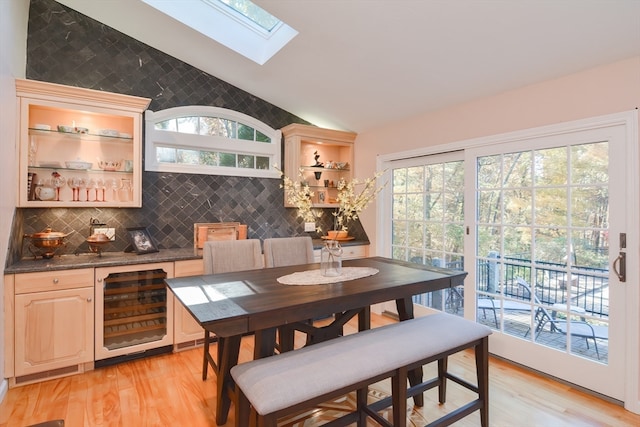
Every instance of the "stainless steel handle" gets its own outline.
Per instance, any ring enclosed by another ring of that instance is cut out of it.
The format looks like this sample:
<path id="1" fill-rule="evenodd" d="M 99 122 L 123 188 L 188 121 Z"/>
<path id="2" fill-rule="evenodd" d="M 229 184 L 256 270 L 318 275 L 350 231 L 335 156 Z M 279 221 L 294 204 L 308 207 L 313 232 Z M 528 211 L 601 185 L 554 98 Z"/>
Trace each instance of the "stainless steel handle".
<path id="1" fill-rule="evenodd" d="M 620 282 L 626 282 L 626 252 L 620 252 L 618 257 L 614 260 L 613 265 L 613 270 L 617 275 Z"/>

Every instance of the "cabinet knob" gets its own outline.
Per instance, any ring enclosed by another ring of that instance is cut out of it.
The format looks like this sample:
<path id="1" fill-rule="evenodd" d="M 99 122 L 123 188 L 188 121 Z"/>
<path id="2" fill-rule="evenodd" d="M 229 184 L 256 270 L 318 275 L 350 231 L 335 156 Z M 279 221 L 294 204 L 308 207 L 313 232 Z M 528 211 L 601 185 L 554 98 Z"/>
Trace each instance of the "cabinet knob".
<path id="1" fill-rule="evenodd" d="M 97 281 L 99 283 L 103 282 L 102 281 L 102 278 L 98 278 Z"/>
<path id="2" fill-rule="evenodd" d="M 90 297 L 88 297 L 87 300 L 87 302 L 92 302 L 92 298 Z"/>
<path id="3" fill-rule="evenodd" d="M 54 278 L 53 281 L 54 284 L 58 284 L 59 283 L 59 279 L 58 278 Z"/>

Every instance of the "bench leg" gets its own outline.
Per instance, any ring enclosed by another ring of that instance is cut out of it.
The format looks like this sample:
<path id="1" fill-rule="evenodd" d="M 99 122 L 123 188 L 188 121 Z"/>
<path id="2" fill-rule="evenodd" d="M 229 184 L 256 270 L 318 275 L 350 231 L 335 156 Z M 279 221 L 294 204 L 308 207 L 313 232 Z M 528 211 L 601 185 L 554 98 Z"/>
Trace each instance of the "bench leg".
<path id="1" fill-rule="evenodd" d="M 489 371 L 488 367 L 489 363 L 488 358 L 488 345 L 489 337 L 484 337 L 481 341 L 481 343 L 475 347 L 476 368 L 478 385 L 478 396 L 482 403 L 480 410 L 481 427 L 489 427 Z"/>
<path id="2" fill-rule="evenodd" d="M 235 411 L 236 422 L 236 426 L 241 427 L 250 427 L 250 421 L 251 407 L 249 402 L 242 390 L 238 389 L 238 394 Z"/>
<path id="3" fill-rule="evenodd" d="M 395 300 L 400 322 L 414 318 L 413 302 L 411 297 L 404 298 Z M 408 379 L 411 386 L 417 385 L 423 383 L 423 371 L 422 366 L 408 373 Z M 420 407 L 424 406 L 424 397 L 422 393 L 413 396 L 415 406 Z"/>
<path id="4" fill-rule="evenodd" d="M 447 380 L 446 376 L 448 368 L 448 357 L 445 356 L 444 358 L 438 360 L 438 387 L 439 403 L 443 405 L 446 401 L 446 392 Z"/>
<path id="5" fill-rule="evenodd" d="M 356 394 L 356 407 L 358 416 L 357 423 L 357 427 L 367 427 L 367 415 L 365 409 L 368 403 L 368 387 L 357 389 Z"/>
<path id="6" fill-rule="evenodd" d="M 408 371 L 406 367 L 402 367 L 397 370 L 395 375 L 391 378 L 392 388 L 392 408 L 393 412 L 392 417 L 392 425 L 395 427 L 406 427 L 407 409 L 407 381 Z"/>

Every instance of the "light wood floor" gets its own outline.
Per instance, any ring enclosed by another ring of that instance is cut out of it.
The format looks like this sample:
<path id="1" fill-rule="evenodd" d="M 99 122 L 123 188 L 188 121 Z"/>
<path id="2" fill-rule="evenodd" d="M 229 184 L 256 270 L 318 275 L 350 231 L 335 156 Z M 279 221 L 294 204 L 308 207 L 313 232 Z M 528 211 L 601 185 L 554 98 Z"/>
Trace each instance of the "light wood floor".
<path id="1" fill-rule="evenodd" d="M 10 389 L 0 407 L 0 426 L 21 427 L 48 420 L 64 419 L 67 427 L 92 426 L 190 426 L 215 426 L 215 376 L 211 374 L 206 382 L 201 381 L 202 348 L 197 348 L 168 355 L 158 356 L 99 369 L 83 374 Z M 539 376 L 495 358 L 490 359 L 490 426 L 519 427 L 640 426 L 640 415 L 635 415 L 614 404 L 609 403 L 563 384 Z M 417 411 L 426 420 L 436 419 L 441 411 L 448 411 L 467 400 L 466 390 L 453 384 L 448 387 L 447 403 L 441 407 L 437 403 L 437 391 L 431 390 L 425 394 L 425 406 Z M 456 374 L 475 380 L 473 355 L 467 352 L 452 357 L 449 366 Z M 252 353 L 252 338 L 246 338 L 243 342 L 241 361 L 249 360 Z M 462 427 L 479 425 L 479 415 L 474 414 L 455 424 Z M 392 321 L 385 317 L 372 315 L 373 327 Z M 233 412 L 226 426 L 234 426 Z M 428 366 L 424 371 L 428 374 L 432 368 Z M 351 323 L 347 332 L 354 331 Z M 382 390 L 386 384 L 379 384 Z"/>

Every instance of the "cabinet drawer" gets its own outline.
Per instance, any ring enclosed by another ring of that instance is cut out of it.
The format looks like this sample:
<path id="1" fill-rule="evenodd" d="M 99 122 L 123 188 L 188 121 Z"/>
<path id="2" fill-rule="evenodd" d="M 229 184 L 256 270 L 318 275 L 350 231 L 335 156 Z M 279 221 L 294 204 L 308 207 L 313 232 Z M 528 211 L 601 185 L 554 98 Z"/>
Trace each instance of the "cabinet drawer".
<path id="1" fill-rule="evenodd" d="M 368 245 L 359 245 L 357 246 L 343 246 L 343 259 L 363 258 L 368 256 Z"/>
<path id="2" fill-rule="evenodd" d="M 353 246 L 342 246 L 343 253 L 342 260 L 361 258 L 368 257 L 368 245 L 357 245 Z M 318 263 L 321 262 L 321 249 L 314 249 L 314 262 Z"/>
<path id="3" fill-rule="evenodd" d="M 86 269 L 80 269 L 40 272 L 17 274 L 15 276 L 15 293 L 20 294 L 36 292 L 67 289 L 87 287 L 93 287 L 94 275 L 94 270 L 90 268 Z"/>

